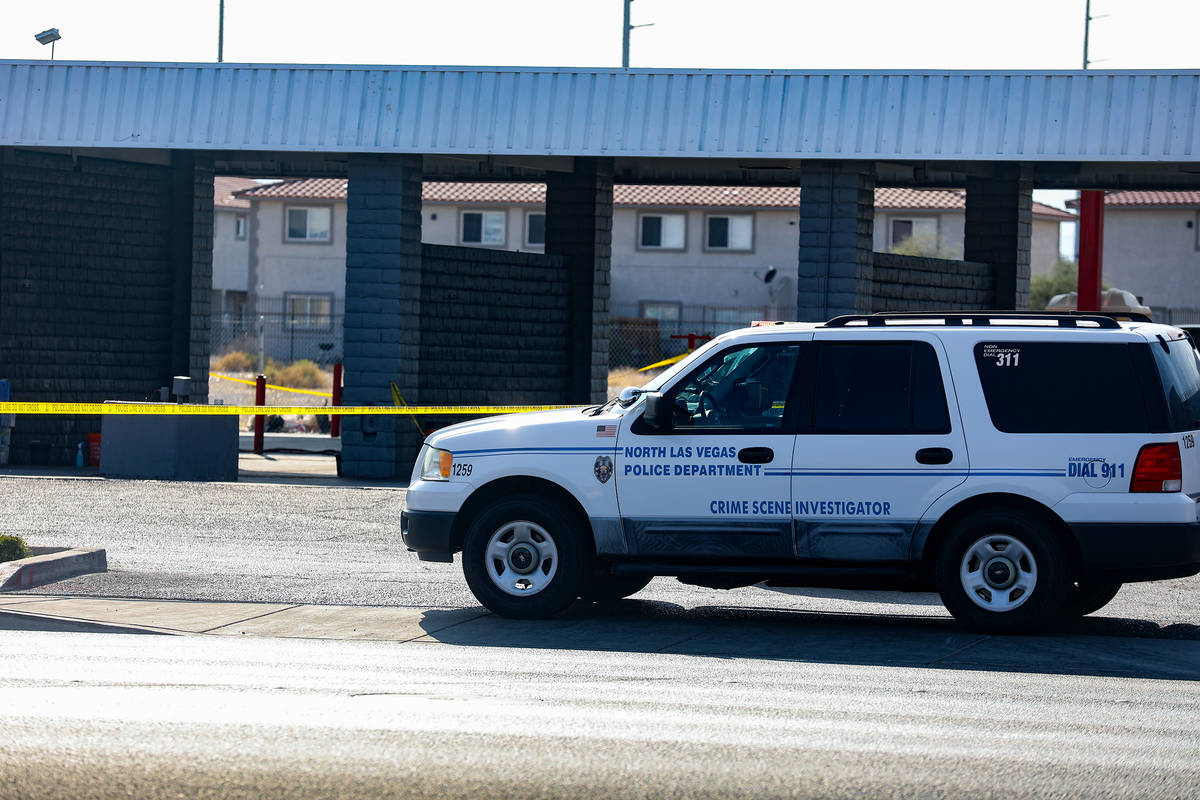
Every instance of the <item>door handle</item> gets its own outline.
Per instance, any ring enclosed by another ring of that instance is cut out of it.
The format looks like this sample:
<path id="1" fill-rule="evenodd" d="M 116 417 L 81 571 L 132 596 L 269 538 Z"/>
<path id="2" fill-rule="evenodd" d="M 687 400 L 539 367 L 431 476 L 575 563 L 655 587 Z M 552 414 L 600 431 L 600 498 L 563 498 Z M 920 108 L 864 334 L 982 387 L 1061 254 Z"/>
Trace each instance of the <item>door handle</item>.
<path id="1" fill-rule="evenodd" d="M 742 463 L 753 464 L 762 464 L 772 462 L 774 455 L 772 449 L 765 447 L 749 447 L 738 450 L 738 458 Z"/>
<path id="2" fill-rule="evenodd" d="M 929 465 L 940 465 L 949 464 L 953 459 L 953 453 L 950 449 L 941 447 L 936 447 L 932 448 L 924 448 L 917 451 L 915 456 L 918 463 Z"/>

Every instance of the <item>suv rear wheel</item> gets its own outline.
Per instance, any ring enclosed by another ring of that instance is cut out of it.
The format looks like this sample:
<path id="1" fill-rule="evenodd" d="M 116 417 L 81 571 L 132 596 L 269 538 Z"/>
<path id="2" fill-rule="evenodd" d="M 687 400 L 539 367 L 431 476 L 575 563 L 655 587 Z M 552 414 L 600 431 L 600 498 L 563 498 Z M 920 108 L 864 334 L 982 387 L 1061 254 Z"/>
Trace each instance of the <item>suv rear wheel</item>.
<path id="1" fill-rule="evenodd" d="M 488 609 L 501 616 L 516 618 L 546 618 L 563 611 L 579 596 L 590 576 L 593 549 L 579 530 L 574 517 L 556 501 L 535 496 L 517 495 L 500 501 L 487 508 L 472 521 L 465 536 L 463 550 L 464 576 L 474 596 Z"/>
<path id="2" fill-rule="evenodd" d="M 1070 585 L 1065 559 L 1060 543 L 1048 525 L 1036 517 L 1014 509 L 995 508 L 974 512 L 955 525 L 941 548 L 936 567 L 937 586 L 944 604 L 957 619 L 972 629 L 997 634 L 1028 632 L 1044 628 L 1055 620 L 1063 608 Z"/>

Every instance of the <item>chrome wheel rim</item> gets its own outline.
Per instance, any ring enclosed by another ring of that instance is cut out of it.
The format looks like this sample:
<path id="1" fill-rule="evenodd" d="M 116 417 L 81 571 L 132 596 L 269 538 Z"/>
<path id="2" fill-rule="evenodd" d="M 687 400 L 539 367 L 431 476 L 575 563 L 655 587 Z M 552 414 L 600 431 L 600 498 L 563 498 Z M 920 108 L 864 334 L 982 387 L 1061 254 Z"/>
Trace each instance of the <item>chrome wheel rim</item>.
<path id="1" fill-rule="evenodd" d="M 485 567 L 488 575 L 495 586 L 510 596 L 529 596 L 537 594 L 548 586 L 556 574 L 559 560 L 556 546 L 553 539 L 543 527 L 526 519 L 506 523 L 495 531 L 489 539 L 485 553 Z"/>
<path id="2" fill-rule="evenodd" d="M 981 538 L 967 548 L 960 566 L 960 579 L 963 589 L 974 604 L 988 611 L 1001 613 L 1011 611 L 1023 605 L 1033 593 L 1037 582 L 1037 564 L 1032 551 L 1020 540 L 1005 534 L 993 534 Z"/>

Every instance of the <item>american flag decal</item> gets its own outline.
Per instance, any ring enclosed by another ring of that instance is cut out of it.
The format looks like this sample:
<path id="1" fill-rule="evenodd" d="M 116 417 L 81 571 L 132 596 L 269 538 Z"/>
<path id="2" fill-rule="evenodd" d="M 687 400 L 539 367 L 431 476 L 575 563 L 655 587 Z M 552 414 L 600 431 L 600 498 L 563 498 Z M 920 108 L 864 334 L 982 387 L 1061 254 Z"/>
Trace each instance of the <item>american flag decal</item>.
<path id="1" fill-rule="evenodd" d="M 611 424 L 609 425 L 598 425 L 596 429 L 596 438 L 616 438 L 616 424 Z"/>

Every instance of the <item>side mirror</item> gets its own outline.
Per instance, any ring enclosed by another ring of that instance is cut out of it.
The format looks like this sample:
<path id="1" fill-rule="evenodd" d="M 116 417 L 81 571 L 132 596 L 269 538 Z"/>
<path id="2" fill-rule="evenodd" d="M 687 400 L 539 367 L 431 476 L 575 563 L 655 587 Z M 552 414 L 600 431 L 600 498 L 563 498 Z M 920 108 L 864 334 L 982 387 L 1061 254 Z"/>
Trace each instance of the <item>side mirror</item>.
<path id="1" fill-rule="evenodd" d="M 652 428 L 658 430 L 670 429 L 673 409 L 671 405 L 661 393 L 645 393 L 646 403 L 646 409 L 643 415 L 643 420 Z"/>

